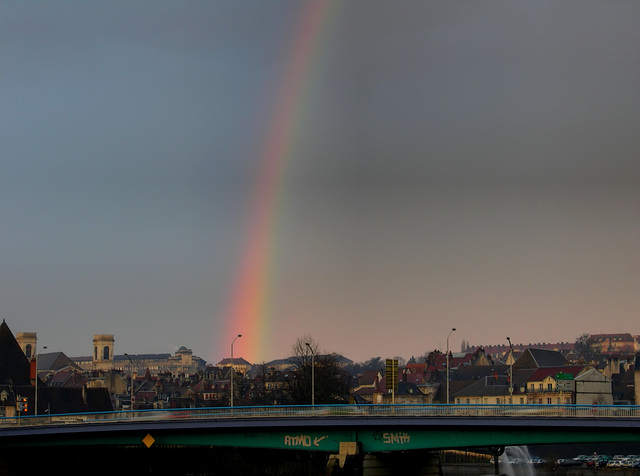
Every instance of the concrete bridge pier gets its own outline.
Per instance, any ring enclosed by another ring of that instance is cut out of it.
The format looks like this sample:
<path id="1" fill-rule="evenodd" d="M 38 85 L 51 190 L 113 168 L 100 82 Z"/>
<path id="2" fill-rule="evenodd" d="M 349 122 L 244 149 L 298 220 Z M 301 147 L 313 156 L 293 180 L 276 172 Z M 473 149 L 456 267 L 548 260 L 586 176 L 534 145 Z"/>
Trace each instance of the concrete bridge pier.
<path id="1" fill-rule="evenodd" d="M 362 466 L 362 476 L 394 476 L 398 475 L 417 476 L 443 476 L 442 468 L 440 459 L 438 453 L 424 452 L 421 451 L 408 453 L 400 452 L 364 455 Z"/>

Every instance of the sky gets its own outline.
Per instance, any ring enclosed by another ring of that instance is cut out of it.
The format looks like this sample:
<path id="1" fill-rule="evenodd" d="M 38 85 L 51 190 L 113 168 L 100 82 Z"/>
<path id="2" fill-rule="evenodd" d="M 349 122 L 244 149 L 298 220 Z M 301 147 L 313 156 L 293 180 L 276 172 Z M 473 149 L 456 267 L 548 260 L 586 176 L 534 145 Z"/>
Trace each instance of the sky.
<path id="1" fill-rule="evenodd" d="M 74 356 L 91 355 L 93 334 L 114 334 L 116 353 L 173 353 L 183 345 L 213 365 L 232 353 L 255 364 L 289 356 L 296 339 L 311 337 L 323 351 L 340 353 L 359 363 L 373 357 L 418 357 L 434 349 L 459 351 L 462 341 L 477 345 L 555 342 L 573 341 L 584 333 L 640 332 L 640 133 L 640 3 L 631 1 L 440 1 L 312 0 L 110 1 L 7 1 L 0 6 L 0 313 L 13 332 L 37 332 L 39 348 Z"/>

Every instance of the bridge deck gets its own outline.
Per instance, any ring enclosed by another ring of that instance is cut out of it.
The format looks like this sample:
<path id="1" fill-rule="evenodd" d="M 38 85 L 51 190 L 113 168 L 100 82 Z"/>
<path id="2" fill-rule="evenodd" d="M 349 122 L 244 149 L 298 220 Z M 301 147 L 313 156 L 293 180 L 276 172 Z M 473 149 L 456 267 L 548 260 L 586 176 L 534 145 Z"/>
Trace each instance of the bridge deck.
<path id="1" fill-rule="evenodd" d="M 341 442 L 358 442 L 363 452 L 428 449 L 462 448 L 534 444 L 633 441 L 640 441 L 640 407 L 634 406 L 478 405 L 332 405 L 328 406 L 295 406 L 212 408 L 74 414 L 0 419 L 0 447 L 68 445 L 180 445 L 302 449 L 314 451 L 337 452 Z"/>

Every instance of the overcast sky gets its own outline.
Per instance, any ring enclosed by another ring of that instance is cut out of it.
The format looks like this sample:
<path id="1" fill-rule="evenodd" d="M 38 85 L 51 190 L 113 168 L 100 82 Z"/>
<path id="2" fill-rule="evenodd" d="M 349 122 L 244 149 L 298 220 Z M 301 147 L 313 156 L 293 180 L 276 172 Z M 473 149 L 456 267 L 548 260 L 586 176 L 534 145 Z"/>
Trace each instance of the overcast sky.
<path id="1" fill-rule="evenodd" d="M 38 332 L 38 345 L 73 356 L 90 355 L 93 334 L 115 334 L 116 353 L 172 353 L 183 345 L 212 364 L 229 355 L 228 343 L 240 332 L 234 353 L 256 363 L 287 356 L 296 338 L 310 334 L 324 350 L 339 352 L 358 362 L 372 357 L 417 356 L 444 346 L 452 326 L 451 349 L 458 351 L 463 339 L 474 345 L 547 342 L 572 341 L 582 333 L 640 332 L 640 3 L 631 1 L 329 1 L 308 65 L 304 92 L 299 98 L 293 147 L 277 189 L 278 207 L 272 218 L 274 237 L 264 331 L 256 341 L 252 328 L 237 328 L 225 320 L 252 212 L 251 200 L 277 102 L 305 10 L 313 1 L 134 1 L 4 1 L 0 8 L 0 312 L 13 332 Z"/>

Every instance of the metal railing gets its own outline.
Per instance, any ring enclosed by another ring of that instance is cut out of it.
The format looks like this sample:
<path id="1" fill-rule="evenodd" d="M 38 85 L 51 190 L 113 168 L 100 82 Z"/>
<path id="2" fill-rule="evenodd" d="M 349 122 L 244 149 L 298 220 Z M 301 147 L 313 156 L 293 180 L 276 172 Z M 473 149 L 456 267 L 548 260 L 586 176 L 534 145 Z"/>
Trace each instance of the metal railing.
<path id="1" fill-rule="evenodd" d="M 407 418 L 440 417 L 524 417 L 538 418 L 551 417 L 582 418 L 640 418 L 640 406 L 630 405 L 586 405 L 512 404 L 415 404 L 381 405 L 371 404 L 367 405 L 264 406 L 240 407 L 218 407 L 179 409 L 141 410 L 108 412 L 9 417 L 0 417 L 0 429 L 9 427 L 26 426 L 84 424 L 99 423 L 160 421 L 192 419 L 204 419 L 208 420 L 223 419 L 279 418 L 359 418 L 370 417 L 374 418 L 395 417 Z"/>

